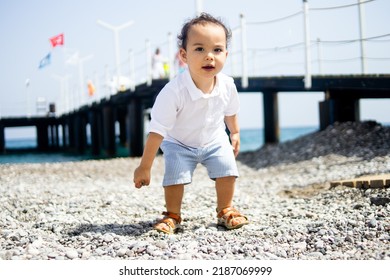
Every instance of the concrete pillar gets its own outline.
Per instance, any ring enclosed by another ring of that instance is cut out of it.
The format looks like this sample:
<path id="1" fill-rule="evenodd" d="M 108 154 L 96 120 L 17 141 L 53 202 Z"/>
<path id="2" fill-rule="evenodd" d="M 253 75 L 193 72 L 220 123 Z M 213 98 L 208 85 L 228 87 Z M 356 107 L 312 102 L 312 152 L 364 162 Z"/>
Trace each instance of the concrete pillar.
<path id="1" fill-rule="evenodd" d="M 87 125 L 86 118 L 84 115 L 80 114 L 76 116 L 75 126 L 76 130 L 75 140 L 76 142 L 76 149 L 78 153 L 83 154 L 86 152 L 87 144 L 86 125 Z"/>
<path id="2" fill-rule="evenodd" d="M 115 124 L 115 112 L 113 108 L 109 106 L 107 106 L 103 108 L 103 145 L 105 152 L 107 156 L 114 156 L 116 153 L 116 145 Z"/>
<path id="3" fill-rule="evenodd" d="M 139 98 L 134 98 L 128 106 L 127 119 L 128 134 L 128 138 L 129 156 L 142 156 L 143 152 L 144 144 L 144 130 L 145 132 L 144 123 L 144 106 L 142 102 Z"/>
<path id="4" fill-rule="evenodd" d="M 49 144 L 48 133 L 48 126 L 45 124 L 40 123 L 36 126 L 37 132 L 37 147 L 39 151 L 47 151 L 48 149 Z"/>
<path id="5" fill-rule="evenodd" d="M 89 120 L 91 128 L 91 151 L 93 155 L 99 155 L 102 147 L 102 118 L 99 110 L 93 110 L 89 112 Z"/>
<path id="6" fill-rule="evenodd" d="M 59 146 L 58 126 L 57 124 L 56 124 L 51 124 L 50 126 L 49 124 L 49 129 L 50 135 L 49 139 L 50 141 L 49 146 L 52 148 L 58 148 Z"/>
<path id="7" fill-rule="evenodd" d="M 70 115 L 68 119 L 68 143 L 70 150 L 75 150 L 75 124 L 74 126 L 75 120 L 75 115 Z"/>
<path id="8" fill-rule="evenodd" d="M 274 143 L 278 143 L 280 138 L 280 133 L 278 113 L 278 92 L 263 92 L 263 96 L 264 118 L 264 144 Z"/>
<path id="9" fill-rule="evenodd" d="M 62 124 L 62 145 L 65 150 L 69 145 L 69 143 L 68 124 L 65 120 Z"/>
<path id="10" fill-rule="evenodd" d="M 4 126 L 2 125 L 0 125 L 0 153 L 5 153 L 5 139 Z"/>
<path id="11" fill-rule="evenodd" d="M 320 118 L 320 129 L 324 130 L 327 126 L 332 125 L 336 122 L 346 122 L 350 121 L 355 122 L 360 120 L 360 108 L 359 99 L 349 98 L 331 98 L 333 99 L 328 99 L 324 101 L 320 102 L 319 106 Z"/>
<path id="12" fill-rule="evenodd" d="M 120 144 L 123 146 L 125 146 L 127 141 L 127 133 L 126 116 L 126 112 L 122 112 L 121 114 L 117 116 L 117 117 L 119 124 L 119 136 Z"/>

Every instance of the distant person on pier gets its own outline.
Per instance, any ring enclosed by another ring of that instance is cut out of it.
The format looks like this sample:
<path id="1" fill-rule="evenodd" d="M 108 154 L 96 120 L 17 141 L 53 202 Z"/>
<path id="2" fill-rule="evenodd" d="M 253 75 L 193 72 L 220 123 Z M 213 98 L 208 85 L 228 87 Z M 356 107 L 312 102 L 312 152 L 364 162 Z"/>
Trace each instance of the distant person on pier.
<path id="1" fill-rule="evenodd" d="M 248 223 L 248 219 L 232 206 L 236 179 L 239 175 L 235 158 L 239 154 L 240 144 L 240 131 L 238 119 L 239 101 L 237 90 L 232 78 L 220 73 L 225 63 L 228 54 L 227 45 L 231 35 L 230 30 L 218 19 L 208 14 L 204 13 L 185 23 L 179 35 L 180 58 L 188 65 L 188 69 L 171 80 L 159 93 L 152 109 L 149 133 L 140 164 L 134 172 L 134 182 L 136 189 L 151 183 L 151 168 L 159 147 L 163 150 L 165 162 L 165 173 L 163 181 L 166 211 L 162 213 L 164 217 L 155 224 L 154 228 L 158 231 L 170 234 L 176 232 L 181 222 L 181 208 L 184 191 L 184 185 L 191 183 L 194 170 L 199 163 L 205 166 L 211 179 L 215 181 L 215 185 L 217 198 L 216 213 L 218 224 L 229 229 L 239 228 Z M 225 130 L 227 126 L 230 132 L 230 140 Z"/>
<path id="2" fill-rule="evenodd" d="M 160 79 L 165 78 L 164 59 L 159 48 L 157 48 L 152 58 L 152 75 L 153 79 Z"/>

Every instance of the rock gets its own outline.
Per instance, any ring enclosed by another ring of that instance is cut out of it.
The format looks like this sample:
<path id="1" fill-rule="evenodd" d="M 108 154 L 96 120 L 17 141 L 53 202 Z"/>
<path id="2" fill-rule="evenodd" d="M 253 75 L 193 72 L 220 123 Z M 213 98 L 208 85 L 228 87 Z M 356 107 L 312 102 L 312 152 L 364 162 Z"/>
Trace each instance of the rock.
<path id="1" fill-rule="evenodd" d="M 121 257 L 125 256 L 128 249 L 126 248 L 122 248 L 117 251 L 117 256 Z"/>
<path id="2" fill-rule="evenodd" d="M 386 197 L 372 197 L 371 196 L 370 201 L 372 205 L 380 206 L 384 206 L 386 205 L 390 202 L 390 198 Z"/>
<path id="3" fill-rule="evenodd" d="M 305 251 L 307 246 L 307 244 L 304 240 L 303 242 L 300 242 L 293 244 L 293 248 L 301 251 Z"/>
<path id="4" fill-rule="evenodd" d="M 78 254 L 77 250 L 72 249 L 67 251 L 66 250 L 66 254 L 65 252 L 66 257 L 70 259 L 74 259 L 78 258 Z"/>
<path id="5" fill-rule="evenodd" d="M 374 218 L 370 219 L 370 221 L 368 222 L 368 226 L 372 228 L 376 228 L 377 226 L 377 220 Z"/>

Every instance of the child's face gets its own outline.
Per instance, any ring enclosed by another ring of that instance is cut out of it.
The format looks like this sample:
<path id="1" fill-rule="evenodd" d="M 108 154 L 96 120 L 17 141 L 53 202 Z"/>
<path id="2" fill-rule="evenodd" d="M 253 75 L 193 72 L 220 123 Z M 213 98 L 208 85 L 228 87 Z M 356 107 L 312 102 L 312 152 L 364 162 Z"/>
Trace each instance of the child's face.
<path id="1" fill-rule="evenodd" d="M 205 24 L 196 24 L 189 29 L 186 50 L 180 48 L 180 54 L 183 61 L 187 64 L 192 77 L 195 82 L 210 79 L 214 79 L 215 75 L 219 73 L 222 69 L 226 60 L 228 53 L 226 47 L 226 35 L 224 30 L 221 26 L 211 23 Z"/>

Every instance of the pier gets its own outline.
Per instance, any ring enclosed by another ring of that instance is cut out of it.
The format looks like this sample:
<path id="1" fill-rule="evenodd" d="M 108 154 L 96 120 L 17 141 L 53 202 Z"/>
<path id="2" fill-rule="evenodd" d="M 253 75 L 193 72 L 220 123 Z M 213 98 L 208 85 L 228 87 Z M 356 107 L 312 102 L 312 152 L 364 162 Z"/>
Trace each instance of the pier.
<path id="1" fill-rule="evenodd" d="M 68 113 L 58 116 L 0 118 L 0 153 L 6 153 L 5 134 L 4 130 L 8 127 L 35 126 L 37 133 L 37 150 L 42 152 L 51 151 L 66 151 L 84 154 L 89 149 L 93 155 L 116 156 L 118 142 L 127 148 L 129 156 L 142 156 L 146 132 L 145 124 L 149 116 L 150 109 L 153 105 L 155 98 L 168 81 L 168 79 L 162 79 L 136 86 L 134 90 L 128 90 L 112 95 Z M 365 98 L 390 98 L 390 75 L 339 75 L 335 76 L 313 76 L 311 89 L 304 88 L 303 76 L 269 77 L 248 77 L 248 84 L 243 87 L 241 77 L 234 78 L 239 93 L 245 93 L 262 94 L 264 107 L 264 143 L 279 143 L 278 93 L 283 92 L 294 94 L 294 92 L 324 92 L 324 100 L 318 104 L 320 117 L 319 129 L 321 130 L 336 122 L 359 121 L 360 115 L 359 100 Z"/>

